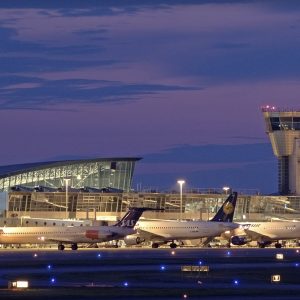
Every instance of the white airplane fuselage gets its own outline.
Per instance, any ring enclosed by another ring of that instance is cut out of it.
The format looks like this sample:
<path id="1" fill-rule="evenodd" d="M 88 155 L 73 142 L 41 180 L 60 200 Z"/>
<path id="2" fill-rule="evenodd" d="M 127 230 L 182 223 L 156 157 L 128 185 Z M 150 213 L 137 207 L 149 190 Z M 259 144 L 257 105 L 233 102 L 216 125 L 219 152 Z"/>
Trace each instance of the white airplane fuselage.
<path id="1" fill-rule="evenodd" d="M 240 228 L 234 231 L 236 234 L 243 233 L 252 237 L 256 235 L 262 240 L 280 240 L 293 239 L 300 238 L 300 222 L 280 221 L 275 221 L 273 222 L 246 222 L 240 223 Z"/>
<path id="2" fill-rule="evenodd" d="M 181 240 L 196 239 L 206 237 L 220 236 L 223 232 L 237 228 L 239 225 L 234 223 L 228 222 L 220 222 L 198 221 L 169 221 L 140 221 L 136 224 L 135 228 L 142 238 L 144 234 L 151 235 L 159 237 L 158 239 L 167 241 L 174 240 Z"/>
<path id="3" fill-rule="evenodd" d="M 124 228 L 116 226 L 90 226 L 82 227 L 78 226 L 70 227 L 62 226 L 48 227 L 0 227 L 0 244 L 32 244 L 55 243 L 59 242 L 68 243 L 92 243 L 103 242 L 123 238 L 124 236 L 134 234 L 135 230 L 131 228 Z"/>

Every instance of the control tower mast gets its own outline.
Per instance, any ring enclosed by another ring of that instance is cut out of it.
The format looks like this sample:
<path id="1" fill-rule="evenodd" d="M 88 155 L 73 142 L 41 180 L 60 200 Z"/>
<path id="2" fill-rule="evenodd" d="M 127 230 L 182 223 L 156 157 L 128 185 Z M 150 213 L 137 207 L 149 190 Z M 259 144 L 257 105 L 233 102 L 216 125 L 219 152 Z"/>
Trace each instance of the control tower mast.
<path id="1" fill-rule="evenodd" d="M 266 132 L 270 139 L 275 156 L 278 158 L 278 191 L 280 195 L 284 195 L 293 194 L 300 195 L 300 110 L 294 110 L 278 109 L 273 106 L 266 106 L 261 108 L 265 120 L 266 128 Z"/>

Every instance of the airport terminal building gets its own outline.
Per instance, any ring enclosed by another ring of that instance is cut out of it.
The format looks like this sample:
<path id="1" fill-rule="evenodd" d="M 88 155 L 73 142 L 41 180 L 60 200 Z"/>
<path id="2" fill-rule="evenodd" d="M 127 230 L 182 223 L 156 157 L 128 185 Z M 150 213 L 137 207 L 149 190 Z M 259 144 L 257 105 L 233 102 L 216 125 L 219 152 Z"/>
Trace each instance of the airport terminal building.
<path id="1" fill-rule="evenodd" d="M 131 190 L 132 180 L 135 164 L 141 158 L 95 158 L 96 159 L 58 161 L 7 166 L 0 168 L 0 186 L 4 197 L 0 198 L 2 210 L 2 216 L 0 223 L 8 224 L 13 221 L 15 225 L 22 223 L 22 219 L 26 218 L 26 225 L 42 225 L 27 218 L 56 219 L 73 219 L 112 220 L 120 217 L 131 206 L 141 206 L 164 209 L 164 212 L 146 212 L 145 218 L 178 219 L 182 208 L 182 218 L 192 220 L 209 220 L 216 212 L 227 197 L 228 192 L 221 189 L 183 189 L 182 198 L 178 191 L 166 192 L 162 193 L 153 190 L 136 192 Z M 237 190 L 239 194 L 235 216 L 235 220 L 240 221 L 281 219 L 292 220 L 300 220 L 300 196 L 264 196 L 257 193 L 252 194 Z M 43 221 L 43 225 L 49 225 Z"/>

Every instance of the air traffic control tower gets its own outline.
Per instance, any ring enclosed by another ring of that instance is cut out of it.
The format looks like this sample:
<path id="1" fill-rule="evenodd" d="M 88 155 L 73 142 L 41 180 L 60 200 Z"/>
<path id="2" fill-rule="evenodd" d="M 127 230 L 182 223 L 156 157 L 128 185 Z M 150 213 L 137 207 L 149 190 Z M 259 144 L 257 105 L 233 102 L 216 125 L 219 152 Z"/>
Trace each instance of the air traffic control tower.
<path id="1" fill-rule="evenodd" d="M 275 156 L 278 158 L 278 191 L 280 195 L 300 195 L 300 110 L 292 110 L 278 109 L 273 106 L 264 106 L 262 110 L 266 126 L 266 131 L 269 136 Z"/>

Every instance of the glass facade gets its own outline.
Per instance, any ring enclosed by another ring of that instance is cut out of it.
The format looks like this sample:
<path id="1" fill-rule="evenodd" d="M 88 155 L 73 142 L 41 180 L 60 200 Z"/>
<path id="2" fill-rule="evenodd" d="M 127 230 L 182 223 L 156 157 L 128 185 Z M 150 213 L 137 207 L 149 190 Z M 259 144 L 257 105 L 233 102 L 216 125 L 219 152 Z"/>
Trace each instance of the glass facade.
<path id="1" fill-rule="evenodd" d="M 98 159 L 71 161 L 50 162 L 46 163 L 9 166 L 0 168 L 0 191 L 7 191 L 13 187 L 17 190 L 25 190 L 29 188 L 39 187 L 43 190 L 54 190 L 65 186 L 68 178 L 68 187 L 75 189 L 86 187 L 101 189 L 105 188 L 116 189 L 124 191 L 129 191 L 130 189 L 135 163 L 139 158 L 115 158 L 111 159 Z"/>
<path id="2" fill-rule="evenodd" d="M 118 216 L 128 210 L 129 207 L 138 206 L 157 208 L 163 209 L 163 212 L 145 213 L 146 217 L 155 214 L 155 218 L 170 219 L 178 219 L 180 210 L 180 194 L 158 193 L 88 193 L 84 192 L 76 193 L 73 192 L 68 194 L 68 216 L 71 218 L 85 218 L 88 212 L 93 212 L 99 217 L 105 215 Z M 235 221 L 254 221 L 278 219 L 289 220 L 300 220 L 300 197 L 294 196 L 277 196 L 243 195 L 238 196 L 237 206 L 234 217 Z M 49 193 L 39 192 L 10 192 L 9 199 L 7 216 L 28 216 L 50 218 L 64 218 L 66 209 L 66 193 L 60 192 Z M 205 194 L 183 193 L 183 219 L 203 220 L 205 221 L 212 218 L 228 196 L 224 194 Z"/>

